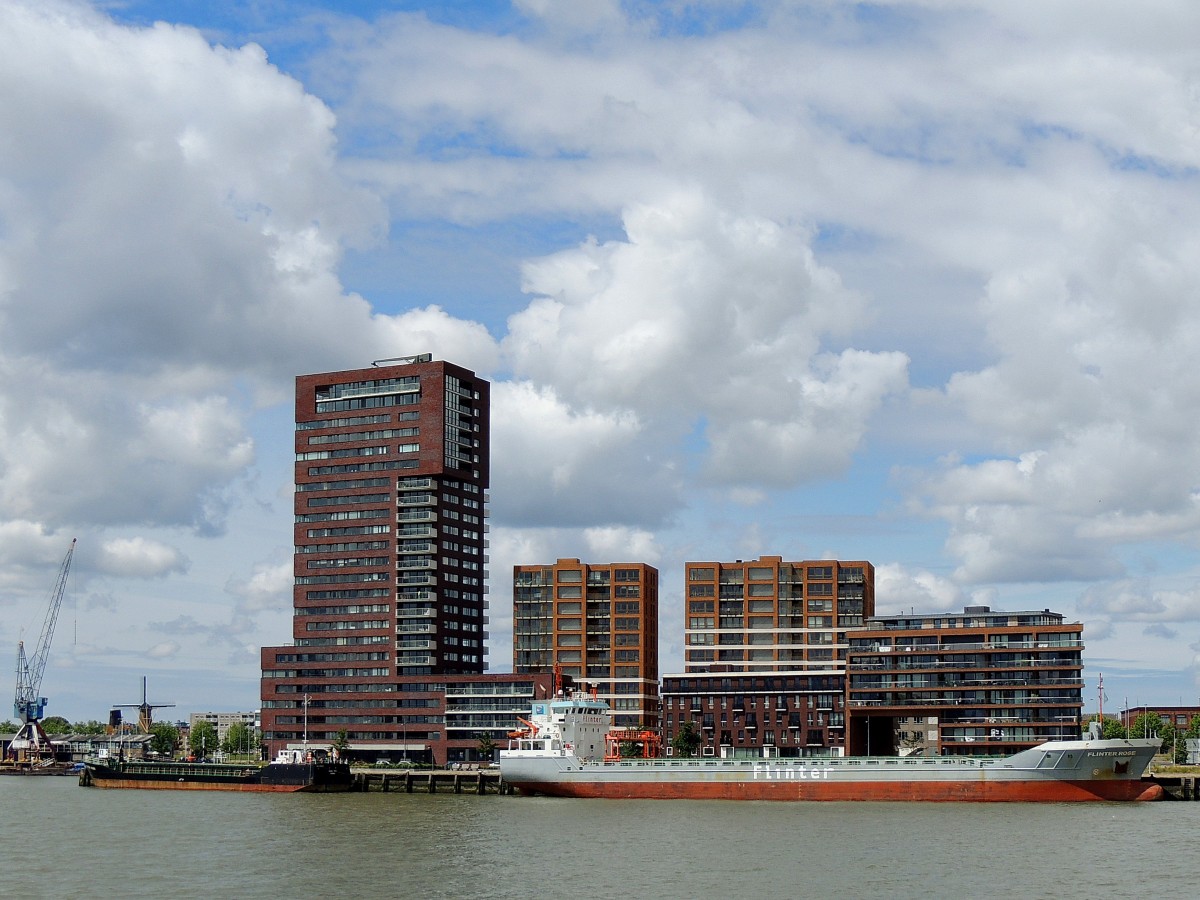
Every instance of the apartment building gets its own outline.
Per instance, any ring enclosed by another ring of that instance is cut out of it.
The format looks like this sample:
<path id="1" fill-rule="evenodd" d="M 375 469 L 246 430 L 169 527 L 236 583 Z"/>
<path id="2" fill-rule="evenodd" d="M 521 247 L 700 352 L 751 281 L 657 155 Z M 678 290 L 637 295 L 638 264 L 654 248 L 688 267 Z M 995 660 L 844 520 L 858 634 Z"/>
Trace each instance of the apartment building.
<path id="1" fill-rule="evenodd" d="M 874 614 L 874 568 L 869 562 L 832 560 L 787 562 L 775 555 L 751 561 L 686 563 L 687 618 L 685 628 L 685 671 L 759 672 L 828 670 L 845 657 L 847 628 L 861 628 L 865 617 Z"/>
<path id="2" fill-rule="evenodd" d="M 875 612 L 874 566 L 866 561 L 786 561 L 778 555 L 747 561 L 686 563 L 685 673 L 663 676 L 664 738 L 668 744 L 688 720 L 701 732 L 701 753 L 718 756 L 757 755 L 803 756 L 841 755 L 845 742 L 844 697 L 847 636 Z"/>
<path id="3" fill-rule="evenodd" d="M 477 676 L 485 672 L 488 486 L 490 477 L 489 384 L 473 371 L 423 355 L 379 362 L 371 367 L 301 376 L 296 379 L 295 444 L 293 642 L 287 646 L 263 648 L 261 697 L 264 740 L 272 750 L 300 738 L 301 720 L 306 717 L 315 734 L 345 728 L 353 745 L 412 744 L 411 734 L 430 731 L 427 690 L 412 698 L 401 696 L 411 685 L 441 685 L 453 675 Z"/>
<path id="4" fill-rule="evenodd" d="M 848 745 L 851 755 L 889 755 L 901 752 L 919 752 L 934 755 L 1007 755 L 1050 739 L 1076 738 L 1080 733 L 1082 708 L 1082 626 L 1050 611 L 999 612 L 984 606 L 970 606 L 959 614 L 908 615 L 869 618 L 864 629 L 850 634 L 847 658 Z M 909 746 L 898 746 L 897 735 L 908 733 Z"/>
<path id="5" fill-rule="evenodd" d="M 583 563 L 577 558 L 565 558 L 552 564 L 513 566 L 513 628 L 514 670 L 519 673 L 562 674 L 593 689 L 611 705 L 616 727 L 654 729 L 659 726 L 658 666 L 658 571 L 645 563 Z"/>

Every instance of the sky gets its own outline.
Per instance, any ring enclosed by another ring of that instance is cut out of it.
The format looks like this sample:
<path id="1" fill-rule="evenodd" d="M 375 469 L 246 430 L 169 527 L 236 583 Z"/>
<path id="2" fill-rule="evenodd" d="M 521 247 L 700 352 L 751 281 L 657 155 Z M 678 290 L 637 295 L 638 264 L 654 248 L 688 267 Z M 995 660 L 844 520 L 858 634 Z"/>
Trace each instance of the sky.
<path id="1" fill-rule="evenodd" d="M 1085 624 L 1086 706 L 1095 709 L 1101 673 L 1107 705 L 1200 703 L 1200 65 L 1194 51 L 1200 6 L 1184 0 L 876 0 L 684 0 L 248 2 L 221 5 L 197 0 L 10 0 L 0 5 L 0 649 L 36 641 L 61 558 L 79 540 L 42 687 L 52 715 L 103 720 L 111 705 L 140 702 L 143 674 L 162 717 L 258 707 L 258 648 L 290 642 L 294 377 L 426 351 L 492 380 L 490 670 L 511 671 L 511 566 L 565 558 L 649 562 L 661 570 L 661 672 L 681 672 L 685 560 L 865 558 L 876 566 L 878 613 L 1049 609 Z"/>

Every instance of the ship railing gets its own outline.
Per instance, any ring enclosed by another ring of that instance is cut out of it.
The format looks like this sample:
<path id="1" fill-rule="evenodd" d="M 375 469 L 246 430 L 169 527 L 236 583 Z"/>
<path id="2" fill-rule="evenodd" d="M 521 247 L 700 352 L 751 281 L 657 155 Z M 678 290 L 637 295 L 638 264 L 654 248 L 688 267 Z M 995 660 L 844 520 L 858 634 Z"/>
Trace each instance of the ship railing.
<path id="1" fill-rule="evenodd" d="M 651 759 L 625 758 L 604 763 L 609 767 L 638 768 L 682 768 L 695 767 L 716 768 L 741 767 L 751 764 L 763 765 L 771 768 L 798 769 L 857 767 L 962 767 L 975 768 L 981 765 L 993 765 L 1006 757 L 996 756 L 867 757 L 783 757 L 773 756 L 768 758 L 752 757 L 721 758 L 717 757 L 695 757 L 691 758 L 669 757 Z"/>

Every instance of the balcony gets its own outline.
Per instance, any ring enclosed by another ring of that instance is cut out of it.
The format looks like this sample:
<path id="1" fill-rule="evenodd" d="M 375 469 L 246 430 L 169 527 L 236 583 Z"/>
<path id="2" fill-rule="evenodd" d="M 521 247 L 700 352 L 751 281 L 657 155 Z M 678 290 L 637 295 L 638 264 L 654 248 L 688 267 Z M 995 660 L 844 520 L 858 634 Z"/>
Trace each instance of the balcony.
<path id="1" fill-rule="evenodd" d="M 414 656 L 396 660 L 396 665 L 398 669 L 403 669 L 407 667 L 418 667 L 431 666 L 436 664 L 437 659 L 436 655 L 426 655 L 422 656 Z"/>
<path id="2" fill-rule="evenodd" d="M 436 561 L 433 557 L 427 556 L 410 556 L 397 560 L 396 568 L 400 570 L 433 569 L 436 565 Z"/>
<path id="3" fill-rule="evenodd" d="M 432 575 L 426 574 L 418 575 L 403 575 L 398 577 L 396 581 L 397 586 L 426 586 L 433 585 L 435 581 Z"/>
<path id="4" fill-rule="evenodd" d="M 420 492 L 411 492 L 397 495 L 397 503 L 398 507 L 431 506 L 436 505 L 438 496 L 434 493 Z"/>
<path id="5" fill-rule="evenodd" d="M 397 488 L 400 490 L 426 490 L 434 487 L 433 480 L 427 477 L 413 476 L 400 477 L 397 481 Z"/>
<path id="6" fill-rule="evenodd" d="M 408 639 L 406 640 L 397 640 L 395 645 L 397 650 L 429 650 L 436 649 L 436 641 L 428 640 L 416 640 Z"/>
<path id="7" fill-rule="evenodd" d="M 427 590 L 417 590 L 405 588 L 398 591 L 397 599 L 402 602 L 421 601 L 426 601 L 434 599 L 433 593 Z"/>
<path id="8" fill-rule="evenodd" d="M 398 625 L 396 629 L 396 634 L 425 634 L 435 632 L 435 627 L 431 624 L 417 624 L 413 625 Z"/>
<path id="9" fill-rule="evenodd" d="M 399 511 L 397 515 L 397 522 L 401 523 L 406 522 L 431 522 L 436 521 L 437 517 L 435 510 L 416 508 L 418 509 L 404 510 Z"/>
<path id="10" fill-rule="evenodd" d="M 437 552 L 437 547 L 436 543 L 424 541 L 403 541 L 397 546 L 396 550 L 397 554 L 403 555 L 408 554 L 428 554 Z"/>

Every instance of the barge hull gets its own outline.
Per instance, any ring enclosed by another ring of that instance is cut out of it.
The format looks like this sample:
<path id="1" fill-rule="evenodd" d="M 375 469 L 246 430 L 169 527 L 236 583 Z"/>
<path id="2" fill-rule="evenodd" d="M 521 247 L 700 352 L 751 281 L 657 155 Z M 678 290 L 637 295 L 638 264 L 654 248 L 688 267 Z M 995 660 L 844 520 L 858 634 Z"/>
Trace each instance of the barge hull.
<path id="1" fill-rule="evenodd" d="M 142 789 L 165 790 L 212 790 L 246 792 L 312 792 L 317 789 L 302 786 L 282 785 L 271 785 L 256 783 L 238 783 L 222 782 L 218 783 L 189 781 L 156 781 L 137 779 L 106 778 L 92 780 L 88 786 L 104 789 Z"/>
<path id="2" fill-rule="evenodd" d="M 79 777 L 80 786 L 106 789 L 209 790 L 245 792 L 295 792 L 316 793 L 345 792 L 352 790 L 353 778 L 348 766 L 335 764 L 272 764 L 259 769 L 248 769 L 238 766 L 178 763 L 129 763 L 112 766 L 88 762 Z"/>

